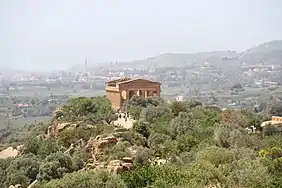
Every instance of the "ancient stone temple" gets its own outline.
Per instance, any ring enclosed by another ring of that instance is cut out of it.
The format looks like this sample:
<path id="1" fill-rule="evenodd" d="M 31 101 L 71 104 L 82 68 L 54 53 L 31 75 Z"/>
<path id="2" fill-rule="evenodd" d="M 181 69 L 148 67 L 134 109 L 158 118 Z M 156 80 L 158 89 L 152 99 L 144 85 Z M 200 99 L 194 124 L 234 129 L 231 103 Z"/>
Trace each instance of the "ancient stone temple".
<path id="1" fill-rule="evenodd" d="M 120 109 L 125 101 L 130 99 L 132 96 L 136 95 L 143 98 L 147 98 L 151 96 L 160 96 L 160 89 L 161 83 L 148 80 L 139 78 L 124 78 L 115 80 L 106 83 L 106 96 L 111 102 L 112 106 L 116 109 Z"/>

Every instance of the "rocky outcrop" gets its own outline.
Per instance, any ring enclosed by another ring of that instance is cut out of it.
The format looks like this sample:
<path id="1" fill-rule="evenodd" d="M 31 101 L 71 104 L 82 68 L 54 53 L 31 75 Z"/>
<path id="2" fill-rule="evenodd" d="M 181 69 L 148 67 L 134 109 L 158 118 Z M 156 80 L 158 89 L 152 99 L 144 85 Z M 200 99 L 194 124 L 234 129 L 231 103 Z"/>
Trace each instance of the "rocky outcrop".
<path id="1" fill-rule="evenodd" d="M 10 188 L 19 188 L 23 187 L 19 184 L 15 184 L 17 185 L 12 185 L 8 187 Z"/>
<path id="2" fill-rule="evenodd" d="M 52 126 L 48 126 L 47 133 L 47 138 L 50 138 L 52 135 Z"/>
<path id="3" fill-rule="evenodd" d="M 124 128 L 120 127 L 115 129 L 113 134 L 107 135 L 100 135 L 94 138 L 94 137 L 90 138 L 87 142 L 81 139 L 76 142 L 71 144 L 65 151 L 65 153 L 72 155 L 74 151 L 76 151 L 81 148 L 85 148 L 87 152 L 91 154 L 91 158 L 84 164 L 85 168 L 92 169 L 104 169 L 114 173 L 120 173 L 132 169 L 133 163 L 133 159 L 129 157 L 126 157 L 122 159 L 110 161 L 109 163 L 105 162 L 101 162 L 104 160 L 104 156 L 105 150 L 116 145 L 120 141 L 120 137 L 116 134 L 120 133 L 124 133 L 128 130 Z M 58 136 L 60 132 L 64 130 L 73 128 L 74 129 L 81 125 L 84 122 L 78 122 L 74 123 L 68 122 L 62 122 L 58 119 L 54 119 L 52 123 L 48 128 L 47 137 Z M 86 125 L 86 129 L 87 128 L 91 129 L 97 127 L 94 125 Z M 133 148 L 132 153 L 136 152 Z"/>
<path id="4" fill-rule="evenodd" d="M 53 114 L 54 118 L 58 112 L 62 112 L 62 107 L 58 107 L 54 110 Z"/>
<path id="5" fill-rule="evenodd" d="M 55 120 L 51 123 L 53 124 L 49 126 L 47 132 L 47 137 L 55 136 L 56 137 L 58 136 L 60 132 L 66 129 L 72 128 L 76 128 L 78 127 L 80 122 L 75 123 L 67 122 L 62 122 Z"/>
<path id="6" fill-rule="evenodd" d="M 131 157 L 124 157 L 122 160 L 123 162 L 128 163 L 133 163 L 133 158 Z"/>
<path id="7" fill-rule="evenodd" d="M 82 139 L 81 139 L 77 141 L 76 142 L 71 144 L 69 147 L 64 153 L 69 154 L 71 155 L 73 152 L 84 147 L 85 147 L 86 144 L 84 140 Z"/>
<path id="8" fill-rule="evenodd" d="M 220 183 L 211 183 L 207 185 L 206 184 L 205 188 L 221 188 L 221 187 Z"/>
<path id="9" fill-rule="evenodd" d="M 37 184 L 38 180 L 34 180 L 27 188 L 31 188 L 35 186 Z"/>
<path id="10" fill-rule="evenodd" d="M 111 147 L 115 145 L 119 142 L 119 138 L 111 135 L 112 136 L 101 137 L 103 136 L 98 136 L 95 138 L 90 138 L 85 147 L 88 152 L 92 154 L 92 158 L 87 162 L 86 167 L 86 168 L 95 169 L 105 169 L 109 171 L 110 172 L 116 173 L 120 173 L 126 171 L 131 170 L 133 166 L 133 159 L 130 157 L 125 157 L 119 160 L 113 160 L 108 163 L 104 162 L 100 162 L 101 156 L 102 156 L 105 149 Z"/>
<path id="11" fill-rule="evenodd" d="M 95 162 L 93 159 L 88 161 L 86 168 L 91 169 L 104 169 L 110 172 L 118 174 L 119 173 L 120 173 L 134 169 L 133 168 L 133 164 L 132 157 L 130 161 L 129 159 L 131 158 L 124 158 L 126 159 L 118 160 L 113 160 L 108 163 L 104 162 Z"/>
<path id="12" fill-rule="evenodd" d="M 131 170 L 133 167 L 133 163 L 131 162 L 133 162 L 132 158 L 128 157 L 126 157 L 121 160 L 114 160 L 110 161 L 108 165 L 107 166 L 107 170 L 110 172 L 116 173 L 116 174 Z"/>
<path id="13" fill-rule="evenodd" d="M 86 145 L 86 150 L 90 153 L 91 153 L 93 158 L 95 161 L 99 161 L 100 157 L 103 153 L 103 152 L 106 147 L 110 147 L 116 144 L 119 140 L 118 138 L 114 136 L 110 136 L 102 138 L 101 136 L 97 136 L 96 138 L 90 138 Z"/>

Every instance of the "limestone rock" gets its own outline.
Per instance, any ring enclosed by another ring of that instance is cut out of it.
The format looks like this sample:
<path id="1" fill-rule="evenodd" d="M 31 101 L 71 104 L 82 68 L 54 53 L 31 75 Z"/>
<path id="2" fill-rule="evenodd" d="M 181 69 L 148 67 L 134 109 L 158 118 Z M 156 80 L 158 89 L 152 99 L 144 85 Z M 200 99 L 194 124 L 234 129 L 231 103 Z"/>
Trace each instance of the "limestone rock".
<path id="1" fill-rule="evenodd" d="M 69 122 L 61 122 L 58 120 L 53 120 L 52 123 L 52 125 L 48 127 L 47 133 L 47 137 L 49 137 L 53 136 L 57 137 L 61 131 L 66 130 L 64 129 L 77 128 L 80 124 L 80 122 L 73 123 Z"/>
<path id="2" fill-rule="evenodd" d="M 60 131 L 69 126 L 70 125 L 72 124 L 68 122 L 64 122 L 66 123 L 59 123 L 57 126 L 57 130 Z"/>
<path id="3" fill-rule="evenodd" d="M 109 162 L 109 165 L 112 166 L 121 166 L 122 161 L 118 160 L 113 160 Z"/>
<path id="4" fill-rule="evenodd" d="M 110 147 L 114 145 L 118 142 L 118 138 L 113 136 L 110 136 L 102 138 L 101 136 L 97 136 L 96 138 L 90 138 L 87 143 L 86 146 L 86 150 L 90 153 L 91 153 L 93 157 L 95 160 L 99 160 L 99 157 L 102 155 L 105 148 Z"/>
<path id="5" fill-rule="evenodd" d="M 86 128 L 91 129 L 96 127 L 97 126 L 91 125 L 86 125 Z"/>
<path id="6" fill-rule="evenodd" d="M 122 166 L 126 168 L 127 170 L 131 170 L 133 168 L 133 164 L 131 163 L 122 163 Z"/>
<path id="7" fill-rule="evenodd" d="M 133 163 L 133 158 L 131 157 L 124 157 L 122 160 L 123 162 L 128 163 Z"/>
<path id="8" fill-rule="evenodd" d="M 124 172 L 124 167 L 122 166 L 112 166 L 108 165 L 107 170 L 110 172 L 112 172 L 116 174 Z"/>
<path id="9" fill-rule="evenodd" d="M 10 188 L 19 188 L 23 187 L 19 184 L 15 184 L 17 185 L 12 185 L 8 187 Z"/>
<path id="10" fill-rule="evenodd" d="M 220 183 L 211 183 L 207 185 L 206 184 L 205 188 L 221 188 L 221 187 Z"/>
<path id="11" fill-rule="evenodd" d="M 118 160 L 113 160 L 111 161 L 110 161 L 107 167 L 107 170 L 110 172 L 117 173 L 115 174 L 121 173 L 125 171 L 125 168 L 121 165 L 122 161 Z"/>
<path id="12" fill-rule="evenodd" d="M 62 107 L 58 107 L 54 110 L 53 114 L 56 114 L 58 112 L 62 112 Z"/>
<path id="13" fill-rule="evenodd" d="M 64 153 L 71 154 L 75 151 L 79 149 L 84 147 L 85 145 L 85 141 L 82 139 L 80 139 L 74 143 L 71 143 L 71 145 L 69 147 Z"/>
<path id="14" fill-rule="evenodd" d="M 34 180 L 27 188 L 31 188 L 35 186 L 37 184 L 38 180 Z"/>
<path id="15" fill-rule="evenodd" d="M 107 170 L 110 172 L 116 173 L 116 174 L 124 172 L 132 169 L 133 165 L 132 163 L 126 163 L 120 160 L 113 160 L 111 161 L 110 161 L 107 167 Z"/>
<path id="16" fill-rule="evenodd" d="M 47 138 L 50 138 L 52 135 L 52 126 L 48 126 L 47 134 Z"/>

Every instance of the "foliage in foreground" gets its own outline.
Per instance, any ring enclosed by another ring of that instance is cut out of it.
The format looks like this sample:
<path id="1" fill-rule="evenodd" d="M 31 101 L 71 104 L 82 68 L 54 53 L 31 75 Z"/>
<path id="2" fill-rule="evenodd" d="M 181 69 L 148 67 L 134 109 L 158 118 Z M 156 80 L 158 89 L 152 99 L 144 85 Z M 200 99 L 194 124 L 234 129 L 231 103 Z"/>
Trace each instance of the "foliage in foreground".
<path id="1" fill-rule="evenodd" d="M 266 116 L 248 111 L 232 110 L 222 111 L 215 107 L 210 107 L 194 101 L 166 103 L 157 97 L 145 100 L 134 97 L 126 106 L 136 120 L 132 130 L 120 134 L 121 140 L 117 145 L 107 148 L 101 158 L 105 161 L 118 159 L 130 155 L 129 146 L 137 150 L 134 160 L 135 166 L 134 170 L 117 175 L 102 171 L 82 170 L 84 163 L 90 156 L 83 148 L 71 154 L 64 154 L 62 151 L 71 144 L 81 139 L 85 141 L 100 134 L 113 132 L 113 126 L 106 124 L 115 119 L 114 112 L 105 98 L 81 98 L 73 99 L 63 107 L 63 111 L 58 113 L 56 118 L 65 121 L 75 122 L 81 121 L 77 129 L 68 129 L 62 132 L 57 139 L 44 139 L 33 137 L 29 137 L 25 140 L 24 155 L 11 159 L 0 159 L 0 187 L 6 187 L 10 185 L 20 183 L 24 188 L 35 179 L 40 180 L 36 188 L 63 187 L 76 187 L 80 188 L 95 187 L 116 188 L 123 187 L 133 188 L 138 187 L 187 187 L 191 188 L 212 186 L 249 188 L 278 187 L 282 184 L 282 143 L 281 130 L 274 126 L 267 126 L 262 130 L 259 130 L 259 126 Z M 245 128 L 252 126 L 262 132 L 248 133 Z M 157 162 L 156 156 L 164 160 L 166 164 L 156 166 Z M 91 122 L 92 128 L 86 127 Z"/>
<path id="2" fill-rule="evenodd" d="M 126 185 L 119 176 L 113 174 L 105 171 L 81 170 L 79 171 L 67 174 L 62 178 L 49 181 L 50 182 L 44 183 L 44 182 L 36 186 L 35 188 L 67 188 L 65 187 L 74 188 L 105 188 L 124 188 L 127 186 Z"/>

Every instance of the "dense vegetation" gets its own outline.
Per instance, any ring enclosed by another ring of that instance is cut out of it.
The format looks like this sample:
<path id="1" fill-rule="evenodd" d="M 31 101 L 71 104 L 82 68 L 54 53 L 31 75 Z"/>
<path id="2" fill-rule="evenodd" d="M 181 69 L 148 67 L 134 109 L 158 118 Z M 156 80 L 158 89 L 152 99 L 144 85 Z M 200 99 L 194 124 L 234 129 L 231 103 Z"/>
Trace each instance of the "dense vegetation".
<path id="1" fill-rule="evenodd" d="M 279 127 L 269 125 L 261 130 L 260 124 L 272 114 L 260 114 L 248 111 L 230 110 L 222 110 L 213 106 L 206 106 L 198 102 L 192 101 L 167 103 L 159 98 L 152 98 L 145 100 L 135 97 L 126 104 L 126 108 L 136 121 L 132 129 L 120 135 L 121 141 L 116 145 L 107 149 L 101 159 L 107 161 L 121 158 L 130 155 L 129 148 L 134 146 L 137 152 L 134 156 L 134 167 L 133 171 L 115 174 L 102 170 L 85 169 L 84 164 L 90 157 L 88 152 L 83 147 L 71 153 L 65 153 L 66 149 L 73 143 L 81 139 L 87 141 L 92 137 L 113 132 L 115 127 L 109 123 L 117 118 L 108 101 L 104 97 L 88 98 L 83 97 L 73 99 L 58 112 L 50 124 L 56 121 L 69 121 L 79 124 L 77 128 L 63 130 L 58 137 L 45 138 L 30 136 L 46 131 L 47 125 L 40 125 L 29 128 L 29 132 L 23 140 L 24 144 L 23 154 L 17 158 L 0 159 L 0 187 L 6 187 L 20 183 L 24 188 L 36 179 L 40 182 L 36 184 L 37 188 L 65 187 L 76 188 L 101 187 L 111 188 L 162 187 L 201 187 L 238 187 L 243 188 L 256 187 L 279 187 L 282 183 L 282 140 Z M 256 131 L 250 133 L 245 129 L 252 126 L 256 127 Z M 157 165 L 159 159 L 163 159 L 164 164 Z"/>

